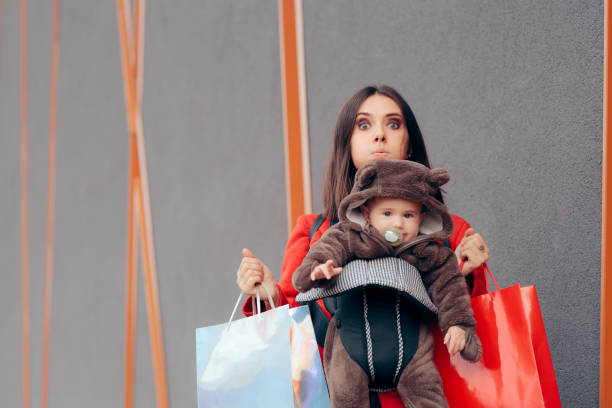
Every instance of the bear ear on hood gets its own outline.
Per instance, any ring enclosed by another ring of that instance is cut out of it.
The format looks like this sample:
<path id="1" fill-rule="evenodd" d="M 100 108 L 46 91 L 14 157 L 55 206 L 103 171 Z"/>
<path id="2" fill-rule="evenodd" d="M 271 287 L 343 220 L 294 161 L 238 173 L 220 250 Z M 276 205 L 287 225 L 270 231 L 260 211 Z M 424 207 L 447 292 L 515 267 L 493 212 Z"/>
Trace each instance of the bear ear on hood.
<path id="1" fill-rule="evenodd" d="M 447 183 L 450 179 L 449 172 L 445 169 L 439 168 L 431 169 L 428 179 L 429 184 L 436 188 L 438 188 L 443 185 Z"/>
<path id="2" fill-rule="evenodd" d="M 371 164 L 367 164 L 358 171 L 356 177 L 355 184 L 354 188 L 358 191 L 362 191 L 368 187 L 373 183 L 376 178 L 377 174 L 377 167 L 372 162 Z"/>

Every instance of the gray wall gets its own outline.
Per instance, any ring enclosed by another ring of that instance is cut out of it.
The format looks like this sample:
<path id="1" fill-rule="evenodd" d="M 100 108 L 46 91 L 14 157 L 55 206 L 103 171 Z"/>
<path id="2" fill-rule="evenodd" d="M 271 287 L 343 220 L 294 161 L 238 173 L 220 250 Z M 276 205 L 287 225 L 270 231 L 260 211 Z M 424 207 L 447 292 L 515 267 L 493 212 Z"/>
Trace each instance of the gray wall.
<path id="1" fill-rule="evenodd" d="M 304 14 L 314 207 L 319 212 L 321 183 L 328 160 L 332 127 L 341 104 L 356 90 L 369 82 L 395 85 L 410 103 L 421 126 L 434 165 L 448 168 L 452 177 L 445 197 L 451 210 L 467 219 L 485 238 L 492 251 L 491 268 L 502 285 L 536 284 L 564 407 L 596 406 L 598 398 L 603 4 L 599 2 L 518 1 L 394 2 L 304 1 Z M 235 274 L 242 247 L 248 246 L 279 275 L 286 229 L 277 3 L 183 1 L 147 3 L 144 112 L 170 400 L 172 407 L 195 406 L 194 328 L 225 321 L 237 294 Z M 82 2 L 62 3 L 58 129 L 55 274 L 51 346 L 50 403 L 51 407 L 121 406 L 123 398 L 123 373 L 127 144 L 115 2 Z M 19 127 L 18 2 L 4 2 L 0 51 L 0 223 L 0 257 L 3 267 L 0 289 L 0 395 L 5 406 L 21 405 L 20 271 L 19 238 Z M 32 406 L 40 403 L 43 265 L 51 3 L 30 1 L 29 65 L 32 358 Z M 136 407 L 154 406 L 155 401 L 143 290 L 139 294 Z"/>
<path id="2" fill-rule="evenodd" d="M 384 3 L 362 2 L 358 5 L 348 1 L 305 2 L 305 30 L 314 195 L 320 194 L 333 123 L 340 106 L 357 89 L 369 83 L 394 85 L 405 97 L 413 109 L 424 136 L 434 166 L 448 168 L 451 175 L 445 198 L 452 212 L 464 217 L 485 239 L 492 251 L 490 266 L 501 286 L 536 284 L 564 407 L 593 407 L 598 405 L 601 203 L 602 93 L 603 6 L 601 2 L 507 1 L 392 2 Z M 320 198 L 315 200 L 315 210 L 320 210 Z"/>

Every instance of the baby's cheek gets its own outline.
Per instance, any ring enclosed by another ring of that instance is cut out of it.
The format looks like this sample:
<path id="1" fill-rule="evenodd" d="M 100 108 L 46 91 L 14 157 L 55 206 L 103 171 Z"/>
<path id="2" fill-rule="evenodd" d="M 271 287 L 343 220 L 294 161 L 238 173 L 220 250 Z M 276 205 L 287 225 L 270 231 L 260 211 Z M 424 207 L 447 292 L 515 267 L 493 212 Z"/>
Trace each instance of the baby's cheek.
<path id="1" fill-rule="evenodd" d="M 382 234 L 385 228 L 388 227 L 387 223 L 384 222 L 384 220 L 381 220 L 374 216 L 370 223 L 378 232 Z"/>

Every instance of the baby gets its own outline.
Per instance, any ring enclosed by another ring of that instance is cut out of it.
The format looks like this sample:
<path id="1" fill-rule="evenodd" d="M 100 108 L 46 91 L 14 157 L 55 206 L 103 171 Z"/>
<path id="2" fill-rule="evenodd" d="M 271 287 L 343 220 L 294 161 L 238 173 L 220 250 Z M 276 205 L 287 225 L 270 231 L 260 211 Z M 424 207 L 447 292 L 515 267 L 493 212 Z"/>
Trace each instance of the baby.
<path id="1" fill-rule="evenodd" d="M 339 223 L 326 232 L 313 247 L 293 276 L 293 284 L 301 293 L 297 300 L 308 301 L 325 296 L 334 296 L 336 309 L 327 330 L 324 349 L 324 365 L 333 407 L 369 407 L 369 391 L 397 390 L 406 406 L 446 406 L 442 383 L 433 360 L 433 337 L 427 326 L 427 310 L 437 313 L 439 326 L 445 335 L 444 341 L 452 355 L 458 352 L 467 360 L 477 361 L 481 353 L 480 342 L 475 332 L 475 322 L 464 277 L 460 273 L 453 250 L 439 243 L 449 238 L 452 232 L 452 220 L 445 206 L 435 198 L 440 186 L 450 179 L 445 169 L 431 169 L 410 161 L 381 159 L 362 166 L 355 176 L 355 184 L 351 192 L 342 202 L 339 209 Z"/>

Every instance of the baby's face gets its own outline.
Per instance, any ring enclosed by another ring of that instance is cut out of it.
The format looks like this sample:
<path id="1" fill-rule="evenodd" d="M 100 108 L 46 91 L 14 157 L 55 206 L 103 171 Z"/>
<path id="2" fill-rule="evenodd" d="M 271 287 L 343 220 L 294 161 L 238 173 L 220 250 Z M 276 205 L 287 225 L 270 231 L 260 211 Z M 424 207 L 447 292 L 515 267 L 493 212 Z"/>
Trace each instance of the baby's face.
<path id="1" fill-rule="evenodd" d="M 401 231 L 402 235 L 402 243 L 414 238 L 418 235 L 419 229 L 423 216 L 420 203 L 406 199 L 394 198 L 376 198 L 368 202 L 365 214 L 367 221 L 378 230 L 382 235 L 384 229 L 390 227 L 394 227 Z"/>

